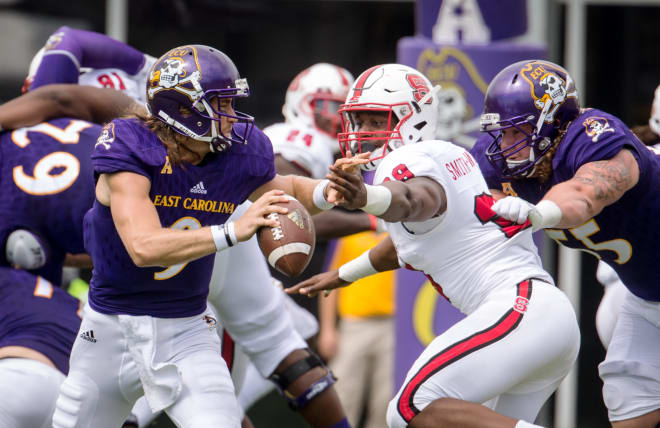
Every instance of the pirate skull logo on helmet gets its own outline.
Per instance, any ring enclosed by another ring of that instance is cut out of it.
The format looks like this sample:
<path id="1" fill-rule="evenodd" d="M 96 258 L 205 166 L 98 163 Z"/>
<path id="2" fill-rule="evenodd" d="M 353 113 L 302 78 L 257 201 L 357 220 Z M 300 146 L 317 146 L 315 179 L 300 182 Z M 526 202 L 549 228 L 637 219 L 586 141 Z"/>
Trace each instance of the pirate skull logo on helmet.
<path id="1" fill-rule="evenodd" d="M 552 100 L 554 104 L 559 104 L 563 103 L 567 95 L 567 91 L 565 85 L 565 83 L 560 77 L 553 73 L 547 73 L 539 82 L 540 86 L 544 89 L 545 93 L 549 95 Z"/>

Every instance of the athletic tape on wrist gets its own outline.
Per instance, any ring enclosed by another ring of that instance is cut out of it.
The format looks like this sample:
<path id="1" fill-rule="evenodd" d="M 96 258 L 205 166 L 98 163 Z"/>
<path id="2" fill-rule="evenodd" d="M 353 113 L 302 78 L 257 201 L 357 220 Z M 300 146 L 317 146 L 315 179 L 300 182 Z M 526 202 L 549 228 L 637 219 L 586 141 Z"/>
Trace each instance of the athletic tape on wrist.
<path id="1" fill-rule="evenodd" d="M 216 248 L 216 252 L 221 251 L 233 245 L 230 240 L 229 236 L 224 229 L 224 225 L 211 225 L 211 231 L 214 242 Z"/>
<path id="2" fill-rule="evenodd" d="M 361 209 L 365 212 L 378 216 L 387 211 L 391 203 L 392 195 L 391 191 L 387 187 L 378 185 L 376 186 L 365 184 L 367 192 L 367 204 Z"/>
<path id="3" fill-rule="evenodd" d="M 316 207 L 323 211 L 331 209 L 334 205 L 327 201 L 325 194 L 325 189 L 330 180 L 325 179 L 319 182 L 314 189 L 313 194 L 313 202 Z"/>
<path id="4" fill-rule="evenodd" d="M 373 266 L 369 258 L 369 254 L 370 250 L 368 250 L 355 259 L 354 259 L 343 265 L 338 270 L 338 277 L 344 281 L 352 283 L 362 278 L 378 273 L 378 272 Z"/>
<path id="5" fill-rule="evenodd" d="M 556 203 L 550 200 L 541 200 L 528 215 L 528 217 L 535 229 L 551 228 L 557 225 L 561 221 L 562 215 L 561 209 L 559 207 Z"/>
<path id="6" fill-rule="evenodd" d="M 224 224 L 224 228 L 223 228 L 225 233 L 229 238 L 230 242 L 229 246 L 233 246 L 234 245 L 238 242 L 237 237 L 235 233 L 235 226 L 234 222 L 228 222 Z"/>

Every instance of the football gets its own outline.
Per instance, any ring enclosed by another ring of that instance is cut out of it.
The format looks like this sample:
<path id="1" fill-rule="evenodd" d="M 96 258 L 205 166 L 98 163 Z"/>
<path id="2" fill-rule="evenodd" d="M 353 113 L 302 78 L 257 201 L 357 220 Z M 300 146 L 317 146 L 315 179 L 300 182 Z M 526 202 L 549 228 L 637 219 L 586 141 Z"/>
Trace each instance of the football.
<path id="1" fill-rule="evenodd" d="M 296 199 L 287 195 L 290 201 L 279 205 L 288 208 L 288 213 L 284 215 L 276 213 L 269 214 L 279 219 L 280 227 L 262 227 L 258 232 L 258 242 L 261 250 L 270 265 L 278 271 L 290 277 L 295 277 L 301 274 L 307 266 L 313 254 L 315 246 L 315 234 L 314 225 L 310 215 L 303 205 Z"/>

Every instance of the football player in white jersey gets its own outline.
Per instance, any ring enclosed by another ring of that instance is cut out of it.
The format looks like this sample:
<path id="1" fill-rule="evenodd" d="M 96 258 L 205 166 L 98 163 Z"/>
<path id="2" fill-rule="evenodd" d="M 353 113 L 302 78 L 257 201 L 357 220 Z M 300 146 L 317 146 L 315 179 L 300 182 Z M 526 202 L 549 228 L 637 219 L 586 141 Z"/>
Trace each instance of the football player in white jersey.
<path id="1" fill-rule="evenodd" d="M 285 121 L 268 126 L 264 130 L 273 143 L 274 151 L 281 159 L 287 161 L 299 170 L 295 172 L 315 178 L 324 178 L 329 165 L 333 164 L 335 154 L 339 152 L 336 136 L 340 128 L 339 107 L 343 102 L 354 79 L 349 71 L 336 65 L 325 63 L 317 63 L 300 72 L 292 81 L 287 90 L 282 111 Z M 285 169 L 292 165 L 284 165 Z"/>
<path id="2" fill-rule="evenodd" d="M 352 209 L 360 209 L 386 220 L 390 238 L 337 270 L 318 275 L 292 288 L 290 292 L 310 294 L 345 286 L 362 277 L 403 266 L 424 272 L 439 292 L 467 316 L 431 342 L 411 367 L 402 386 L 389 405 L 387 417 L 389 427 L 532 427 L 539 410 L 571 368 L 577 356 L 580 338 L 576 317 L 570 302 L 544 270 L 532 239 L 532 225 L 504 221 L 491 210 L 494 200 L 475 161 L 466 150 L 445 141 L 432 140 L 437 89 L 417 70 L 397 63 L 371 67 L 359 76 L 341 109 L 344 132 L 338 136 L 346 153 L 361 153 L 354 157 L 341 159 L 331 168 L 330 179 L 317 193 L 317 206 L 337 204 Z M 357 165 L 376 170 L 374 186 L 365 185 L 357 169 Z"/>

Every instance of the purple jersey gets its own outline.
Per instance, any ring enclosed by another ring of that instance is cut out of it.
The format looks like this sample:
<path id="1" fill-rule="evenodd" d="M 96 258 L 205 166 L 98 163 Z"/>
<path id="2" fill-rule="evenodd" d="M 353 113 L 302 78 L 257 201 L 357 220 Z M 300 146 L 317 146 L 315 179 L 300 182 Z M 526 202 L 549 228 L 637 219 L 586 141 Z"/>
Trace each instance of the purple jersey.
<path id="1" fill-rule="evenodd" d="M 54 83 L 78 83 L 80 68 L 85 67 L 96 69 L 111 68 L 117 68 L 129 74 L 137 74 L 145 63 L 145 56 L 138 50 L 103 34 L 88 31 L 73 29 L 65 26 L 60 28 L 50 36 L 44 48 L 44 55 L 34 75 L 30 88 L 32 90 L 44 85 Z"/>
<path id="2" fill-rule="evenodd" d="M 543 184 L 533 179 L 504 180 L 496 169 L 487 160 L 485 152 L 492 139 L 488 134 L 482 135 L 471 151 L 478 162 L 490 188 L 499 189 L 510 195 L 518 196 L 532 203 L 538 203 L 551 186 L 569 180 L 583 164 L 612 158 L 623 148 L 630 150 L 638 162 L 640 175 L 639 182 L 616 202 L 604 208 L 602 212 L 581 226 L 566 230 L 547 229 L 547 234 L 561 244 L 596 254 L 613 268 L 631 292 L 642 298 L 653 301 L 660 301 L 660 289 L 657 285 L 658 274 L 655 268 L 657 247 L 660 240 L 660 224 L 657 220 L 660 215 L 660 157 L 641 143 L 619 119 L 600 110 L 590 109 L 585 111 L 571 123 L 553 158 L 553 175 L 549 183 Z"/>
<path id="3" fill-rule="evenodd" d="M 69 355 L 80 325 L 81 302 L 41 277 L 35 276 L 25 271 L 0 266 L 0 347 L 11 346 L 23 346 L 37 351 L 48 357 L 62 373 L 67 374 L 69 369 Z"/>
<path id="4" fill-rule="evenodd" d="M 166 150 L 162 142 L 139 121 L 119 119 L 108 124 L 99 138 L 92 159 L 96 174 L 128 171 L 145 176 L 151 181 L 150 198 L 155 206 L 162 226 L 180 229 L 194 229 L 209 225 L 224 223 L 238 205 L 245 201 L 254 190 L 275 177 L 273 146 L 263 132 L 254 127 L 247 144 L 233 144 L 228 151 L 217 155 L 209 154 L 200 165 L 172 166 L 166 159 Z M 109 208 L 96 201 L 84 220 L 85 244 L 94 261 L 94 267 L 89 296 L 90 306 L 100 312 L 108 314 L 148 315 L 169 318 L 194 316 L 205 310 L 209 283 L 213 266 L 214 254 L 188 263 L 183 263 L 165 268 L 159 267 L 139 268 L 132 261 L 116 231 Z"/>
<path id="5" fill-rule="evenodd" d="M 0 134 L 0 157 L 2 164 L 0 175 L 3 197 L 0 203 L 0 243 L 4 244 L 9 233 L 16 228 L 25 228 L 37 233 L 47 242 L 49 249 L 47 264 L 32 273 L 42 276 L 54 284 L 60 285 L 62 265 L 66 253 L 84 253 L 82 223 L 85 212 L 92 206 L 94 195 L 94 182 L 90 157 L 101 127 L 81 120 L 65 119 L 56 119 L 38 125 Z M 0 265 L 8 265 L 4 250 L 0 252 Z"/>

